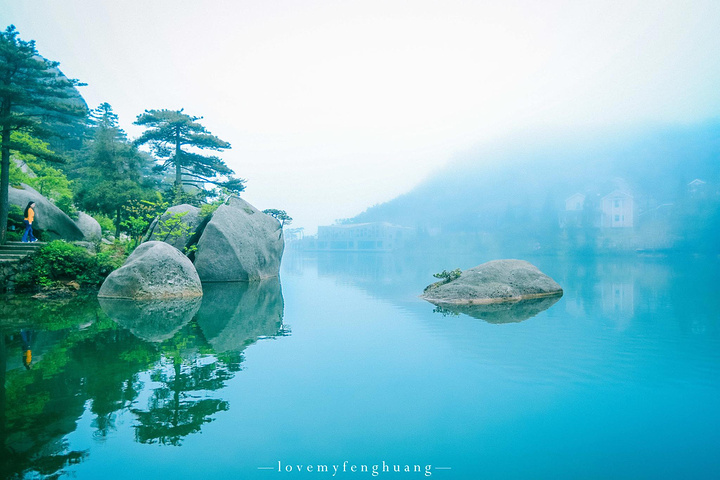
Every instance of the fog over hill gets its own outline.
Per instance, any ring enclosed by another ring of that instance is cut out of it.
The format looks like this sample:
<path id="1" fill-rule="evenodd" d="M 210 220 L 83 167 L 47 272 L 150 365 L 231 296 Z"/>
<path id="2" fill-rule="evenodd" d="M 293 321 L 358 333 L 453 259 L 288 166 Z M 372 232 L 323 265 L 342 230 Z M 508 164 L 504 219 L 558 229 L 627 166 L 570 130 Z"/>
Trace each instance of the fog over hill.
<path id="1" fill-rule="evenodd" d="M 449 233 L 458 232 L 534 237 L 545 239 L 557 235 L 568 198 L 578 192 L 584 199 L 584 210 L 594 209 L 597 215 L 603 197 L 615 191 L 627 193 L 633 201 L 635 234 L 651 217 L 657 224 L 658 212 L 663 211 L 666 234 L 671 228 L 709 228 L 708 221 L 716 219 L 720 181 L 720 119 L 699 124 L 585 132 L 523 132 L 483 145 L 460 155 L 446 167 L 409 192 L 388 202 L 374 206 L 347 222 L 385 222 L 418 228 L 422 231 Z M 599 218 L 585 222 L 585 227 L 599 227 Z M 702 212 L 698 212 L 698 204 L 689 200 L 703 198 Z"/>

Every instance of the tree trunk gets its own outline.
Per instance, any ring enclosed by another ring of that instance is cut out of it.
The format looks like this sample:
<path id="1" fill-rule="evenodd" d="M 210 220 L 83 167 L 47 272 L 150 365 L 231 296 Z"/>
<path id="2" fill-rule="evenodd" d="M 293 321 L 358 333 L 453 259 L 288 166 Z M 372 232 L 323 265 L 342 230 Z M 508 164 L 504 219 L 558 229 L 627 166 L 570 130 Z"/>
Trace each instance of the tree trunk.
<path id="1" fill-rule="evenodd" d="M 176 127 L 175 148 L 175 163 L 176 169 L 175 186 L 179 194 L 182 187 L 182 171 L 181 164 L 182 166 L 181 155 L 182 152 L 180 146 L 180 131 L 179 127 L 180 126 Z"/>
<path id="2" fill-rule="evenodd" d="M 118 207 L 116 211 L 116 216 L 115 225 L 116 229 L 115 230 L 115 234 L 116 240 L 119 240 L 120 234 L 121 213 L 121 208 Z"/>
<path id="3" fill-rule="evenodd" d="M 10 160 L 10 130 L 9 126 L 5 126 L 2 130 L 2 149 L 0 168 L 0 245 L 5 244 L 7 237 L 7 226 L 9 210 L 9 182 Z"/>

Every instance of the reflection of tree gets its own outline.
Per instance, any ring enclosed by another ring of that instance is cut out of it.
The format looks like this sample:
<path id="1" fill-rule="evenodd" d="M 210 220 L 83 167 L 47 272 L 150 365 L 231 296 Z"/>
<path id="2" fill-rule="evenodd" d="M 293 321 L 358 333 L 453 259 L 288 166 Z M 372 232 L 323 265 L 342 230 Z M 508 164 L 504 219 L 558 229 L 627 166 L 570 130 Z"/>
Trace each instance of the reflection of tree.
<path id="1" fill-rule="evenodd" d="M 162 386 L 155 389 L 149 402 L 147 411 L 132 409 L 133 413 L 137 416 L 139 423 L 136 427 L 136 440 L 142 443 L 154 443 L 180 445 L 184 436 L 200 431 L 202 425 L 212 421 L 211 415 L 227 410 L 229 405 L 227 401 L 212 398 L 198 399 L 204 392 L 219 390 L 224 386 L 224 382 L 233 377 L 228 368 L 219 361 L 199 366 L 183 364 L 179 358 L 166 358 L 151 376 L 152 381 L 162 383 Z"/>
<path id="2" fill-rule="evenodd" d="M 74 430 L 76 419 L 83 413 L 84 398 L 77 394 L 82 387 L 82 382 L 76 371 L 68 368 L 70 363 L 69 348 L 72 344 L 72 339 L 66 339 L 45 354 L 43 360 L 33 365 L 32 370 L 16 369 L 7 373 L 3 396 L 4 410 L 4 421 L 2 427 L 2 456 L 4 460 L 0 469 L 3 478 L 21 478 L 32 472 L 45 476 L 57 476 L 65 466 L 80 462 L 87 452 L 70 450 L 61 437 Z M 5 371 L 7 354 L 0 365 Z"/>
<path id="3" fill-rule="evenodd" d="M 0 305 L 3 322 L 0 326 L 0 366 L 3 377 L 0 401 L 0 478 L 22 478 L 30 476 L 59 477 L 68 466 L 82 461 L 89 452 L 74 450 L 64 438 L 76 429 L 78 419 L 89 410 L 92 414 L 93 438 L 104 441 L 114 429 L 118 412 L 129 409 L 136 417 L 136 440 L 140 442 L 180 445 L 185 436 L 197 432 L 218 413 L 229 408 L 229 403 L 216 395 L 241 368 L 242 354 L 236 349 L 218 352 L 207 340 L 198 322 L 192 319 L 200 304 L 196 301 L 190 302 L 189 307 L 175 303 L 156 305 L 141 310 L 112 307 L 113 320 L 103 313 L 94 297 L 39 301 L 17 296 Z M 248 304 L 257 306 L 259 318 L 246 309 L 240 309 L 246 314 L 226 316 L 223 321 L 233 323 L 229 330 L 220 321 L 218 337 L 239 339 L 241 347 L 253 342 L 260 336 L 273 335 L 282 325 L 282 304 L 278 284 L 269 295 L 263 290 L 241 296 Z M 36 343 L 43 345 L 33 356 L 32 369 L 26 370 L 20 361 L 22 350 L 17 332 L 22 328 L 33 328 L 37 333 Z M 147 404 L 139 406 L 136 401 L 141 392 L 152 388 Z"/>
<path id="4" fill-rule="evenodd" d="M 222 359 L 210 356 L 197 356 L 208 349 L 207 344 L 197 324 L 193 323 L 182 330 L 182 334 L 176 336 L 162 344 L 163 357 L 150 374 L 151 381 L 162 385 L 154 389 L 146 410 L 132 409 L 139 422 L 136 428 L 136 440 L 142 443 L 156 443 L 174 445 L 180 445 L 185 436 L 200 431 L 202 425 L 211 421 L 214 414 L 228 409 L 229 402 L 214 398 L 203 398 L 224 387 L 227 380 L 231 379 L 240 368 L 240 356 L 227 355 Z"/>
<path id="5" fill-rule="evenodd" d="M 65 466 L 79 462 L 87 453 L 80 451 L 71 451 L 62 439 L 64 435 L 74 430 L 76 419 L 82 414 L 84 399 L 75 393 L 81 388 L 81 379 L 71 371 L 69 375 L 58 375 L 53 373 L 65 368 L 69 361 L 66 349 L 58 348 L 46 353 L 44 360 L 38 363 L 29 371 L 18 369 L 8 372 L 6 380 L 3 434 L 2 470 L 3 478 L 21 478 L 30 471 L 49 476 L 58 474 Z"/>
<path id="6" fill-rule="evenodd" d="M 55 478 L 61 475 L 66 467 L 82 461 L 87 455 L 86 451 L 71 450 L 63 437 L 75 430 L 78 418 L 84 413 L 86 401 L 91 400 L 92 410 L 97 416 L 94 422 L 101 437 L 111 429 L 114 412 L 137 397 L 137 373 L 153 363 L 159 356 L 158 352 L 125 331 L 117 329 L 116 325 L 101 313 L 94 298 L 81 300 L 77 298 L 66 301 L 40 302 L 13 300 L 28 316 L 24 321 L 28 323 L 35 318 L 42 321 L 31 322 L 36 326 L 54 331 L 49 337 L 55 341 L 39 356 L 34 358 L 31 370 L 16 368 L 7 372 L 2 393 L 1 457 L 0 478 L 21 478 L 38 474 L 47 478 Z M 21 350 L 16 340 L 9 343 L 3 341 L 0 353 L 0 366 L 5 373 L 9 352 L 18 356 Z M 50 312 L 58 312 L 59 316 L 43 316 Z M 48 336 L 47 331 L 40 331 L 39 336 Z"/>
<path id="7" fill-rule="evenodd" d="M 90 408 L 95 415 L 93 426 L 96 430 L 94 435 L 96 439 L 103 439 L 116 428 L 114 424 L 117 411 L 130 405 L 138 395 L 141 385 L 138 379 L 138 372 L 147 368 L 157 360 L 159 353 L 150 345 L 141 341 L 125 330 L 115 329 L 107 333 L 79 343 L 74 350 L 73 356 L 79 370 L 85 374 L 84 391 L 92 401 Z"/>
<path id="8" fill-rule="evenodd" d="M 75 297 L 56 299 L 40 299 L 16 295 L 18 296 L 4 296 L 0 302 L 0 316 L 3 320 L 2 327 L 5 331 L 15 331 L 30 325 L 39 330 L 55 330 L 71 328 L 83 323 L 88 323 L 98 320 L 101 313 L 98 308 L 98 304 L 95 296 L 79 295 Z"/>

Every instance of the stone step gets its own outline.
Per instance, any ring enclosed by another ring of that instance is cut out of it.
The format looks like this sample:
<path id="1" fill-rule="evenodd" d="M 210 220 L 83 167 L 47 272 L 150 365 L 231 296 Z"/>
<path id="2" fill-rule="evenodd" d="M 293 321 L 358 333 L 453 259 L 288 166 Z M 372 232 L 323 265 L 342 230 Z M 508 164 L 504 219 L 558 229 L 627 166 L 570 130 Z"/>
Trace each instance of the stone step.
<path id="1" fill-rule="evenodd" d="M 13 241 L 9 241 L 4 244 L 4 246 L 27 246 L 33 248 L 39 248 L 39 247 L 47 244 L 47 242 L 29 242 Z"/>
<path id="2" fill-rule="evenodd" d="M 14 253 L 0 252 L 0 258 L 12 258 L 20 260 L 18 259 L 24 258 L 31 254 L 27 253 Z"/>
<path id="3" fill-rule="evenodd" d="M 38 250 L 41 246 L 46 244 L 46 242 L 23 242 L 13 241 L 11 242 L 7 242 L 0 246 L 0 264 L 6 265 L 16 263 Z"/>
<path id="4" fill-rule="evenodd" d="M 6 258 L 0 257 L 0 263 L 3 264 L 11 264 L 16 263 L 21 259 Z"/>
<path id="5" fill-rule="evenodd" d="M 30 253 L 34 252 L 38 250 L 38 248 L 27 247 L 13 246 L 0 246 L 0 252 L 23 252 Z"/>
<path id="6" fill-rule="evenodd" d="M 34 252 L 30 251 L 4 251 L 0 250 L 0 256 L 5 257 L 15 256 L 24 257 L 32 254 Z"/>

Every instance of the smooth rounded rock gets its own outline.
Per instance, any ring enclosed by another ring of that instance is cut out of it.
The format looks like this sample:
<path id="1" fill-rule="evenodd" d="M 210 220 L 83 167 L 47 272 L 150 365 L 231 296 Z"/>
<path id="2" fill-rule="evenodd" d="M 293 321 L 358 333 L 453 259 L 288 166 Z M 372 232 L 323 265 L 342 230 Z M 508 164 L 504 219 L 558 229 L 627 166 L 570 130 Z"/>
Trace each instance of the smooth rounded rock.
<path id="1" fill-rule="evenodd" d="M 278 276 L 284 245 L 283 233 L 280 223 L 274 218 L 262 212 L 238 197 L 231 197 L 228 204 L 220 206 L 206 226 L 198 242 L 194 263 L 200 278 L 203 282 L 257 281 Z"/>
<path id="2" fill-rule="evenodd" d="M 434 284 L 428 287 L 422 295 L 424 299 L 436 304 L 486 304 L 562 295 L 562 288 L 555 281 L 529 262 L 521 260 L 495 260 L 464 271 L 459 278 L 444 284 Z"/>
<path id="3" fill-rule="evenodd" d="M 99 297 L 140 299 L 182 298 L 202 296 L 202 285 L 192 262 L 177 249 L 163 242 L 151 241 L 142 244 L 129 256 L 124 265 L 110 274 L 103 283 L 98 294 Z"/>
<path id="4" fill-rule="evenodd" d="M 36 214 L 33 224 L 34 229 L 42 230 L 47 233 L 53 239 L 62 239 L 70 241 L 83 240 L 84 236 L 82 231 L 71 218 L 42 195 L 31 187 L 25 184 L 21 184 L 21 188 L 9 188 L 9 204 L 18 206 L 24 211 L 29 201 L 36 202 L 35 214 Z"/>
<path id="5" fill-rule="evenodd" d="M 102 237 L 102 229 L 99 223 L 91 216 L 83 212 L 79 211 L 78 214 L 78 218 L 75 223 L 82 232 L 86 241 L 100 241 Z"/>

